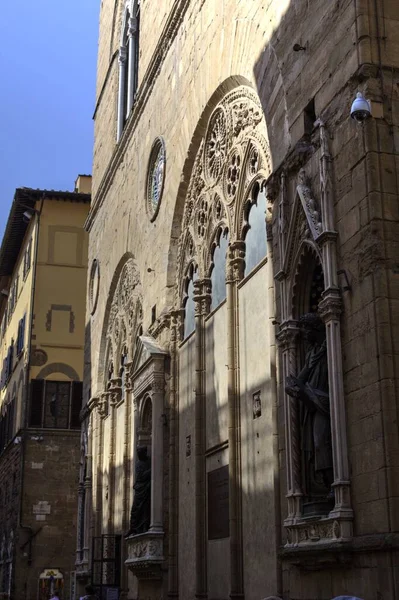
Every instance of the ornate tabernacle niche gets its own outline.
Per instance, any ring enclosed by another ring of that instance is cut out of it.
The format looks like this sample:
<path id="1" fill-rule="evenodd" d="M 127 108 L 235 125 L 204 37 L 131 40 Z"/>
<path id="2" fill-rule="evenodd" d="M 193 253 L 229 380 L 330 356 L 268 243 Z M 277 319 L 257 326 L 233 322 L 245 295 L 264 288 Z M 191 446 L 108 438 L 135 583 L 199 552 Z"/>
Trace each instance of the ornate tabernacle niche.
<path id="1" fill-rule="evenodd" d="M 328 544 L 348 541 L 352 536 L 352 511 L 350 501 L 340 330 L 341 301 L 337 278 L 336 253 L 336 233 L 333 227 L 333 197 L 330 173 L 331 160 L 328 149 L 327 136 L 324 124 L 319 123 L 321 153 L 320 166 L 321 193 L 319 202 L 314 196 L 304 168 L 300 172 L 290 215 L 288 220 L 285 175 L 281 179 L 278 224 L 280 269 L 275 278 L 280 282 L 281 300 L 281 324 L 278 339 L 280 344 L 284 399 L 288 513 L 285 523 L 287 534 L 287 548 Z"/>
<path id="2" fill-rule="evenodd" d="M 140 336 L 136 344 L 136 352 L 133 360 L 131 376 L 134 402 L 134 424 L 137 443 L 134 454 L 135 470 L 130 528 L 127 539 L 127 547 L 128 557 L 124 564 L 140 579 L 160 579 L 163 556 L 163 472 L 164 418 L 165 420 L 164 403 L 165 380 L 164 365 L 166 352 L 153 337 Z"/>

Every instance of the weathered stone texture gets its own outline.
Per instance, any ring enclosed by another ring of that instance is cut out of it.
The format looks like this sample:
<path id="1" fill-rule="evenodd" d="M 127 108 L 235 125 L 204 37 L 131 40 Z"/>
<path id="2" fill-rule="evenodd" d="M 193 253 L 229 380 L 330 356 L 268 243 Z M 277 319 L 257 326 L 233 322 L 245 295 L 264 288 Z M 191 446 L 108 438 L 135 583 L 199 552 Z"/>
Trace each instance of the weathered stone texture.
<path id="1" fill-rule="evenodd" d="M 361 536 L 391 535 L 397 531 L 399 448 L 397 414 L 399 290 L 398 241 L 399 53 L 394 33 L 399 21 L 399 8 L 395 0 L 378 1 L 378 24 L 373 2 L 275 1 L 267 3 L 230 0 L 180 3 L 169 0 L 156 9 L 148 2 L 142 2 L 142 28 L 138 96 L 120 141 L 116 146 L 118 65 L 109 61 L 119 42 L 123 3 L 119 2 L 114 33 L 109 33 L 115 3 L 104 1 L 101 15 L 98 82 L 101 89 L 109 66 L 110 70 L 96 112 L 93 174 L 94 202 L 88 225 L 90 232 L 89 262 L 97 258 L 101 269 L 101 290 L 96 313 L 87 318 L 86 364 L 91 365 L 90 384 L 93 396 L 103 391 L 105 378 L 102 348 L 114 275 L 129 252 L 135 260 L 143 293 L 143 331 L 151 327 L 151 309 L 156 305 L 157 316 L 176 305 L 177 246 L 187 189 L 195 156 L 213 109 L 230 90 L 246 85 L 257 91 L 264 113 L 274 177 L 286 171 L 288 215 L 293 205 L 299 168 L 305 166 L 315 198 L 320 199 L 320 138 L 314 129 L 305 126 L 304 109 L 314 100 L 314 116 L 323 118 L 329 136 L 338 266 L 342 303 L 342 350 L 348 447 L 355 540 Z M 350 568 L 336 569 L 324 562 L 323 553 L 312 559 L 321 572 L 302 570 L 283 558 L 283 592 L 291 600 L 324 600 L 347 591 L 366 599 L 399 597 L 389 559 L 396 560 L 395 551 L 377 552 L 371 543 L 360 554 L 355 547 L 342 554 L 342 563 L 348 559 Z M 179 478 L 180 553 L 188 554 L 194 533 L 188 524 L 195 519 L 194 459 L 184 456 L 186 437 L 193 434 L 194 406 L 194 351 L 189 340 L 181 350 Z M 152 142 L 161 134 L 166 143 L 166 175 L 164 193 L 157 220 L 150 222 L 145 207 L 146 173 Z M 286 477 L 285 416 L 280 392 L 277 414 L 278 457 L 269 454 L 273 423 L 265 436 L 264 461 L 278 463 L 280 479 L 262 481 L 266 489 L 276 485 L 283 520 L 287 516 Z M 350 105 L 359 88 L 374 102 L 375 118 L 360 126 L 349 118 Z M 208 398 L 222 400 L 224 358 L 207 378 Z M 152 56 L 172 10 L 182 11 L 176 31 L 161 40 L 159 54 Z M 273 271 L 279 272 L 278 209 L 276 200 L 273 210 Z M 181 566 L 180 579 L 181 598 L 193 598 L 195 581 Z M 263 497 L 254 501 L 261 519 L 274 519 L 276 507 L 268 495 L 267 516 Z M 224 441 L 223 405 L 211 425 L 213 440 Z M 288 537 L 285 528 L 275 521 L 276 544 L 284 545 Z M 281 289 L 276 282 L 276 324 L 280 324 Z M 153 58 L 161 62 L 147 81 L 145 73 Z M 247 600 L 257 600 L 257 583 L 250 582 Z M 272 574 L 264 596 L 277 591 Z M 282 374 L 277 365 L 277 391 L 282 392 Z M 192 554 L 185 565 L 190 572 L 195 566 Z M 299 43 L 307 49 L 294 53 L 293 44 Z M 256 529 L 247 514 L 248 527 Z M 243 365 L 239 376 L 246 378 Z M 260 357 L 267 356 L 261 345 Z M 345 290 L 347 276 L 350 289 Z"/>

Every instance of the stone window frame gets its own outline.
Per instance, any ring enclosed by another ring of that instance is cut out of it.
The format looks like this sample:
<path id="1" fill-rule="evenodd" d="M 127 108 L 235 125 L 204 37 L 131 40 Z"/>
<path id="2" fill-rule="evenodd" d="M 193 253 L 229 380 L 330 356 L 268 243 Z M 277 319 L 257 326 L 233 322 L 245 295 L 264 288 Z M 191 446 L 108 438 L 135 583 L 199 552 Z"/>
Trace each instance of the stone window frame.
<path id="1" fill-rule="evenodd" d="M 140 21 L 140 0 L 127 0 L 124 11 L 121 32 L 118 64 L 119 63 L 118 105 L 117 128 L 117 142 L 119 142 L 123 132 L 124 128 L 134 104 L 136 92 L 138 87 L 139 43 Z"/>

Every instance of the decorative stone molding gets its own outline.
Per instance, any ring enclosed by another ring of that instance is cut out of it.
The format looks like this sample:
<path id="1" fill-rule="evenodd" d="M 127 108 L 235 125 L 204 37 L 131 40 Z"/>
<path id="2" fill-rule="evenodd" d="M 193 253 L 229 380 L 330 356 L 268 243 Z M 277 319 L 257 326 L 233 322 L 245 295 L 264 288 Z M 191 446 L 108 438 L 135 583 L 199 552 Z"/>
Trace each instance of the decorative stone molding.
<path id="1" fill-rule="evenodd" d="M 149 531 L 135 536 L 128 537 L 126 541 L 127 549 L 127 557 L 125 564 L 132 573 L 139 579 L 161 579 L 162 575 L 162 565 L 164 560 L 163 551 L 163 532 L 153 532 Z"/>

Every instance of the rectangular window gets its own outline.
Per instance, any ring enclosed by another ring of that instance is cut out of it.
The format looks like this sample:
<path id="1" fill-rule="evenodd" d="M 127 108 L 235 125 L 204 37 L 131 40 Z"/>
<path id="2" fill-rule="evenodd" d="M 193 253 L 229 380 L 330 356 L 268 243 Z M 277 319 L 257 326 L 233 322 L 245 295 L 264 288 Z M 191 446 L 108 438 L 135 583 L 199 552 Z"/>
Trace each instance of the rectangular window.
<path id="1" fill-rule="evenodd" d="M 31 382 L 31 393 L 29 427 L 60 429 L 80 429 L 80 414 L 82 399 L 82 382 L 76 382 L 33 380 Z"/>
<path id="2" fill-rule="evenodd" d="M 32 243 L 32 238 L 31 238 L 25 251 L 24 257 L 23 272 L 23 279 L 25 280 L 28 273 L 29 273 L 31 267 L 31 263 Z"/>
<path id="3" fill-rule="evenodd" d="M 22 352 L 24 347 L 25 327 L 26 315 L 24 315 L 24 316 L 19 322 L 18 328 L 17 345 L 17 356 L 19 356 Z"/>

